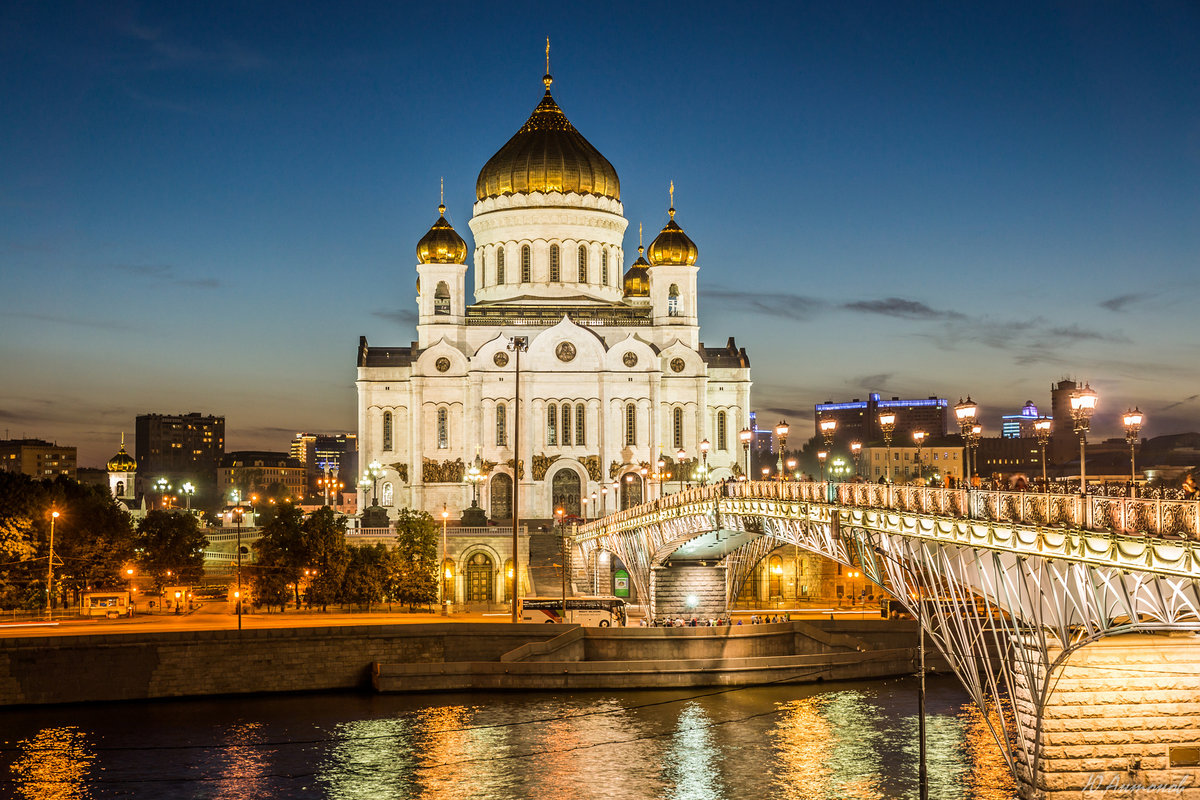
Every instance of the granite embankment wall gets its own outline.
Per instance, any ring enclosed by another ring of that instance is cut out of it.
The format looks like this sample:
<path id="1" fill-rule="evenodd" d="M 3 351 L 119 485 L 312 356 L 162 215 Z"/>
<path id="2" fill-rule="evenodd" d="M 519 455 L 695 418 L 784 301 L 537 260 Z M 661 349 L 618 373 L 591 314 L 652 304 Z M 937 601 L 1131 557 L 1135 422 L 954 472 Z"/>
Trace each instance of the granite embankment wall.
<path id="1" fill-rule="evenodd" d="M 562 633 L 562 627 L 531 624 L 463 623 L 447 624 L 420 624 L 166 633 L 63 636 L 0 639 L 0 705 L 26 705 L 144 699 L 211 695 L 369 688 L 372 668 L 374 662 L 458 662 L 495 659 L 522 645 L 549 639 Z"/>

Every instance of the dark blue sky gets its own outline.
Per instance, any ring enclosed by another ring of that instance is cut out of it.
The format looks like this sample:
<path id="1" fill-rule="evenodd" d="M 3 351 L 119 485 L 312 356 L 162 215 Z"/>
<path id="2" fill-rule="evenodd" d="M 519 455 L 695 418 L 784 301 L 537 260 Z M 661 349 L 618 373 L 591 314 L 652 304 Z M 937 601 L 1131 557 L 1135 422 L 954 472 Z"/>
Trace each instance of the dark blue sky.
<path id="1" fill-rule="evenodd" d="M 445 176 L 448 216 L 466 239 L 478 168 L 518 129 L 540 98 L 545 35 L 551 36 L 555 97 L 576 126 L 617 167 L 629 226 L 625 251 L 635 258 L 638 221 L 651 239 L 666 221 L 667 183 L 675 180 L 678 220 L 700 247 L 702 338 L 713 346 L 734 335 L 753 357 L 754 402 L 766 419 L 811 425 L 813 402 L 881 394 L 978 399 L 990 433 L 1027 399 L 1048 407 L 1048 386 L 1065 375 L 1088 380 L 1101 394 L 1096 433 L 1115 436 L 1120 412 L 1136 403 L 1148 414 L 1147 434 L 1200 429 L 1200 280 L 1200 7 L 1195 3 L 1098 3 L 460 4 L 349 3 L 313 10 L 286 3 L 80 3 L 6 4 L 0 14 L 0 428 L 77 444 L 82 464 L 100 464 L 138 413 L 199 411 L 226 415 L 229 447 L 283 449 L 294 431 L 355 428 L 354 355 L 360 333 L 374 344 L 405 344 L 414 338 L 415 243 L 435 219 L 439 178 Z"/>

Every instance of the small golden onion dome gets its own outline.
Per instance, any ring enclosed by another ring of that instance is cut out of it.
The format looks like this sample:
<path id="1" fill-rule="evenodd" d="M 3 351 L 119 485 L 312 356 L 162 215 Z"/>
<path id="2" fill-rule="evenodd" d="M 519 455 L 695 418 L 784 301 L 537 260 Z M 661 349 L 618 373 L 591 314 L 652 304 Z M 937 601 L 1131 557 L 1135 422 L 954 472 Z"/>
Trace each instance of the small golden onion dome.
<path id="1" fill-rule="evenodd" d="M 647 270 L 650 265 L 643 256 L 644 248 L 639 245 L 639 256 L 626 273 L 623 280 L 624 297 L 649 297 L 649 274 Z"/>
<path id="2" fill-rule="evenodd" d="M 698 255 L 698 250 L 695 244 L 684 232 L 674 220 L 675 210 L 672 206 L 669 210 L 670 219 L 659 234 L 652 242 L 648 250 L 649 263 L 653 266 L 666 265 L 694 265 Z"/>
<path id="3" fill-rule="evenodd" d="M 484 166 L 478 176 L 476 191 L 478 200 L 504 195 L 555 192 L 598 195 L 616 200 L 620 199 L 619 179 L 611 163 L 577 131 L 554 101 L 550 93 L 551 75 L 546 75 L 543 80 L 546 86 L 544 97 L 523 126 Z"/>
<path id="4" fill-rule="evenodd" d="M 136 461 L 126 450 L 122 443 L 120 451 L 107 461 L 107 470 L 110 472 L 132 472 L 136 471 L 137 465 Z"/>
<path id="5" fill-rule="evenodd" d="M 464 264 L 467 254 L 467 245 L 444 218 L 445 205 L 438 205 L 439 217 L 432 227 L 418 242 L 417 253 L 419 263 Z"/>

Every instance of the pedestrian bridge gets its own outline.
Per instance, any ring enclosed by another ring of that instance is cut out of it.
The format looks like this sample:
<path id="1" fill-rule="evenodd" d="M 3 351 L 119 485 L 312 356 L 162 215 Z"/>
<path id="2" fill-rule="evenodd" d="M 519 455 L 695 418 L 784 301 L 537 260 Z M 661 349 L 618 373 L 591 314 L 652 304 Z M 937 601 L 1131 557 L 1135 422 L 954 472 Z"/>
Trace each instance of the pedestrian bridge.
<path id="1" fill-rule="evenodd" d="M 584 560 L 606 550 L 622 559 L 641 598 L 648 598 L 652 615 L 670 566 L 704 566 L 724 584 L 724 603 L 730 604 L 760 560 L 781 544 L 791 544 L 860 570 L 921 623 L 983 710 L 1025 797 L 1058 797 L 1055 786 L 1086 785 L 1087 775 L 1058 756 L 1076 742 L 1070 726 L 1054 727 L 1061 690 L 1080 672 L 1084 648 L 1105 639 L 1108 645 L 1153 633 L 1160 639 L 1140 638 L 1137 653 L 1170 638 L 1175 648 L 1200 642 L 1200 636 L 1200 509 L 1197 501 L 823 482 L 731 482 L 687 490 L 577 526 L 574 538 Z M 1200 753 L 1200 650 L 1194 664 L 1180 666 L 1177 651 L 1169 668 L 1186 676 L 1151 681 L 1148 691 L 1169 685 L 1182 693 L 1191 715 L 1182 732 L 1162 744 L 1162 765 L 1195 770 L 1193 786 L 1200 786 L 1200 756 L 1188 767 L 1189 753 Z M 1145 731 L 1129 734 L 1130 741 L 1146 745 Z M 1145 668 L 1131 680 L 1156 674 Z"/>

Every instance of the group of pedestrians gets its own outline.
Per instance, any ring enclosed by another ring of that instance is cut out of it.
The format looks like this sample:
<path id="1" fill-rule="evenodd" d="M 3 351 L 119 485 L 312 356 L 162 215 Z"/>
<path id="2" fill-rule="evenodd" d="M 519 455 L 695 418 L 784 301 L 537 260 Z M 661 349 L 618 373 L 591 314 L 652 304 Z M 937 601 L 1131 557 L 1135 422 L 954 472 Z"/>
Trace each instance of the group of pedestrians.
<path id="1" fill-rule="evenodd" d="M 706 627 L 743 626 L 743 620 L 729 617 L 705 618 L 694 617 L 687 619 L 680 617 L 666 617 L 649 620 L 643 619 L 640 624 L 644 627 Z M 788 622 L 786 615 L 781 614 L 777 615 L 751 615 L 749 621 L 751 625 Z"/>

